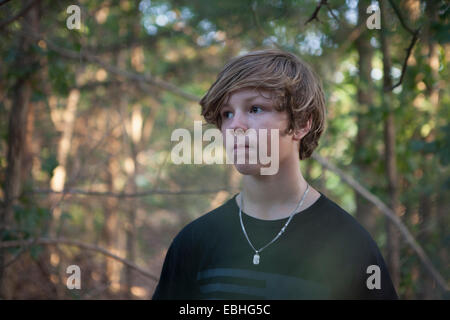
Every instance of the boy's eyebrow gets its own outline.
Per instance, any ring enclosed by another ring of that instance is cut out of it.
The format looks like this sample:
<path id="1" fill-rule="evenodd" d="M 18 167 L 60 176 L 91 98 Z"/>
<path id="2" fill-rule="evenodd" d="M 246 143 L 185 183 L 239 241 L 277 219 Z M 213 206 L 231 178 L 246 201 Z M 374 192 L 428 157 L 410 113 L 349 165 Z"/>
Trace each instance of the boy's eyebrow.
<path id="1" fill-rule="evenodd" d="M 253 95 L 255 96 L 251 96 L 244 99 L 244 102 L 252 101 L 255 100 L 260 97 L 266 100 L 271 100 L 260 95 Z M 225 107 L 230 106 L 228 103 L 225 103 L 221 106 Z"/>

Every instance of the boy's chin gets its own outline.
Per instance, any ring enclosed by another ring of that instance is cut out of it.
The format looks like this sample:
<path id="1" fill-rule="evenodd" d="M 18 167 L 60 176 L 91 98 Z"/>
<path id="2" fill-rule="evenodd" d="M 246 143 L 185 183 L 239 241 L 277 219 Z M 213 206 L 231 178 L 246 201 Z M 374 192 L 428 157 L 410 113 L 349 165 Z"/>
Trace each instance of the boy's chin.
<path id="1" fill-rule="evenodd" d="M 263 166 L 256 164 L 234 164 L 235 167 L 238 172 L 244 175 L 261 175 L 261 167 Z"/>

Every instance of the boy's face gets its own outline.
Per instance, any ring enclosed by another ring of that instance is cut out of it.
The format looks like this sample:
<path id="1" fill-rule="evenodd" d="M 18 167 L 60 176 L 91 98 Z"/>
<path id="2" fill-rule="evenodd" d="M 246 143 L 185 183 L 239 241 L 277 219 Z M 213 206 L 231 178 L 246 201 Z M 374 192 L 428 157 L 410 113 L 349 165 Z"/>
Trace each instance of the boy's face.
<path id="1" fill-rule="evenodd" d="M 222 122 L 221 131 L 223 135 L 225 144 L 227 139 L 226 130 L 230 129 L 234 130 L 235 135 L 244 134 L 249 129 L 255 129 L 256 133 L 255 139 L 258 147 L 256 155 L 263 141 L 260 140 L 259 129 L 267 129 L 266 141 L 267 147 L 267 156 L 273 159 L 273 153 L 278 149 L 278 157 L 280 170 L 286 161 L 298 161 L 299 157 L 299 142 L 302 137 L 307 134 L 307 130 L 294 132 L 289 135 L 284 133 L 289 124 L 289 120 L 287 111 L 280 112 L 275 109 L 275 105 L 271 98 L 272 92 L 265 90 L 260 90 L 261 94 L 256 89 L 250 88 L 245 88 L 234 92 L 229 96 L 228 103 L 224 104 L 220 110 L 220 114 Z M 234 162 L 237 169 L 241 174 L 260 175 L 260 167 L 269 167 L 270 164 L 265 165 L 261 164 L 259 155 L 257 158 L 257 164 L 249 164 L 249 151 L 253 148 L 249 143 L 250 139 L 247 136 L 245 140 L 248 146 L 245 150 L 245 164 L 240 164 L 236 162 L 238 149 L 245 147 L 237 144 L 237 137 L 234 137 L 233 146 L 235 146 L 235 158 Z M 277 149 L 273 144 L 271 137 L 272 129 L 278 130 L 278 139 L 274 142 L 279 144 Z"/>

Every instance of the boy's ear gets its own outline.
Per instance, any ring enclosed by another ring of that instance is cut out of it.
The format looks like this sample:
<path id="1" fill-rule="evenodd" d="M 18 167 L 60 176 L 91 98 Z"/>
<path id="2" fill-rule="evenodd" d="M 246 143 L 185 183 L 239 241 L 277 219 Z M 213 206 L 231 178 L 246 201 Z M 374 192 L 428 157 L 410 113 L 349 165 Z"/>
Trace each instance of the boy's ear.
<path id="1" fill-rule="evenodd" d="M 310 118 L 305 126 L 302 128 L 294 130 L 294 134 L 293 136 L 294 140 L 300 140 L 306 135 L 307 135 L 311 128 L 312 124 L 312 118 Z"/>
<path id="2" fill-rule="evenodd" d="M 308 132 L 305 128 L 301 128 L 303 129 L 298 129 L 294 131 L 293 139 L 297 141 L 301 140 Z"/>

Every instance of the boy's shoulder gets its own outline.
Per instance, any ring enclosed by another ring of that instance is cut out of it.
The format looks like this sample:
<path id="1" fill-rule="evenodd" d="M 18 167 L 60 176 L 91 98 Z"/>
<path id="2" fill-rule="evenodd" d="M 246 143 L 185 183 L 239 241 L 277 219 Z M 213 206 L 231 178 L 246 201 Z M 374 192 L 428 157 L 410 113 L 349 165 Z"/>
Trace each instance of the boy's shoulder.
<path id="1" fill-rule="evenodd" d="M 233 196 L 233 197 L 227 200 L 219 206 L 207 212 L 196 218 L 192 221 L 185 225 L 178 234 L 176 238 L 183 238 L 196 236 L 201 235 L 206 235 L 212 232 L 218 228 L 223 227 L 227 222 L 227 215 L 229 218 L 230 213 L 233 209 L 233 202 L 236 195 Z M 179 239 L 181 241 L 183 240 Z"/>
<path id="2" fill-rule="evenodd" d="M 352 215 L 332 200 L 326 197 L 323 205 L 321 211 L 322 216 L 321 223 L 323 227 L 327 226 L 329 231 L 329 235 L 338 243 L 347 245 L 351 248 L 358 251 L 374 250 L 378 250 L 378 247 L 371 235 L 359 221 Z"/>

